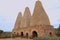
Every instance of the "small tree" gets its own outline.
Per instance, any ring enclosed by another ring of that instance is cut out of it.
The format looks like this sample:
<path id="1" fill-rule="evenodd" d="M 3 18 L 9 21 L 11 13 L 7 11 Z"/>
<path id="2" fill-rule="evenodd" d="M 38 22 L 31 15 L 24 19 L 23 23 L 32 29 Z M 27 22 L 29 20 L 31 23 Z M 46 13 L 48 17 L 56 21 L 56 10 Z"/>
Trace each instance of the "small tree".
<path id="1" fill-rule="evenodd" d="M 60 31 L 60 23 L 59 26 L 58 31 Z"/>
<path id="2" fill-rule="evenodd" d="M 57 29 L 57 34 L 56 35 L 60 37 L 60 23 L 59 26 Z"/>
<path id="3" fill-rule="evenodd" d="M 0 34 L 3 33 L 3 30 L 0 30 Z"/>

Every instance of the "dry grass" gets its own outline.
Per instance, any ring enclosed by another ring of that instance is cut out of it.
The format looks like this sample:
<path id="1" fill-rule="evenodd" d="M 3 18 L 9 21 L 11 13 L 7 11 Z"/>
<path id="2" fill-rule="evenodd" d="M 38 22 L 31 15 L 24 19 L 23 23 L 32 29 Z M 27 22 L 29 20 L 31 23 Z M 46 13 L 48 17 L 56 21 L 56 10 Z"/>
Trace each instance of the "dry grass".
<path id="1" fill-rule="evenodd" d="M 35 38 L 32 40 L 60 40 L 60 37 L 37 37 L 39 38 Z"/>
<path id="2" fill-rule="evenodd" d="M 33 40 L 31 39 L 22 38 L 18 37 L 19 38 L 12 38 L 0 39 L 1 40 Z"/>

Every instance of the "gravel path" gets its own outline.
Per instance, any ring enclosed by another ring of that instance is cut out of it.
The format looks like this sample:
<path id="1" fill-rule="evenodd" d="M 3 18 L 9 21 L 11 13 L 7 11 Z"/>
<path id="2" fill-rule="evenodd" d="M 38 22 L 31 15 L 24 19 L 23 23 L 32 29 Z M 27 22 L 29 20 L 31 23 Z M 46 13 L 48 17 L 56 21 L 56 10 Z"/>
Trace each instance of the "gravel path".
<path id="1" fill-rule="evenodd" d="M 20 38 L 8 38 L 4 39 L 0 39 L 1 40 L 32 40 L 32 39 Z"/>

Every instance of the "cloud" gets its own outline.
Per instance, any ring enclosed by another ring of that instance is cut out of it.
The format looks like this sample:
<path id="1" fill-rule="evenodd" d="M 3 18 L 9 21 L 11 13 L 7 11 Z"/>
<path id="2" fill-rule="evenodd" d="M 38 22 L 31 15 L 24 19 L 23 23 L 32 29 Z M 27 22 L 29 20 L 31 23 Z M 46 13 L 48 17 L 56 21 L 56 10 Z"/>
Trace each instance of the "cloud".
<path id="1" fill-rule="evenodd" d="M 0 29 L 3 29 L 5 31 L 11 31 L 13 29 L 16 19 L 17 16 L 19 11 L 23 12 L 22 13 L 23 15 L 25 7 L 28 6 L 32 14 L 34 8 L 35 2 L 35 0 L 0 0 Z M 58 27 L 58 26 L 60 23 L 60 0 L 41 0 L 41 1 L 46 12 L 49 17 L 51 24 L 52 25 L 56 26 L 54 27 Z"/>
<path id="2" fill-rule="evenodd" d="M 58 23 L 60 24 L 60 19 L 58 19 Z"/>
<path id="3" fill-rule="evenodd" d="M 13 26 L 12 28 L 13 25 L 13 22 L 10 21 L 6 21 L 8 20 L 3 17 L 0 17 L 0 29 L 6 31 L 12 31 Z"/>
<path id="4" fill-rule="evenodd" d="M 60 22 L 60 18 L 59 20 L 58 18 L 57 23 L 53 24 L 55 28 L 59 27 Z"/>
<path id="5" fill-rule="evenodd" d="M 49 17 L 51 24 L 52 26 L 53 24 L 55 28 L 57 28 L 60 22 L 60 20 L 58 23 L 58 21 L 60 18 L 60 0 L 41 0 L 44 8 Z"/>

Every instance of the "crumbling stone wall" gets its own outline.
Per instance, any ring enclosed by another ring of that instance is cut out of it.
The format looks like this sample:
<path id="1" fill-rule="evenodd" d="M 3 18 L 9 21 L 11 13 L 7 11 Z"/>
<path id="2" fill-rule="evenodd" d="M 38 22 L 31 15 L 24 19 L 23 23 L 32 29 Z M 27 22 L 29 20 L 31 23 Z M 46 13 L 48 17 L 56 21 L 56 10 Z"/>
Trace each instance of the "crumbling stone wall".
<path id="1" fill-rule="evenodd" d="M 55 36 L 55 32 L 54 28 L 50 25 L 36 25 L 34 26 L 22 28 L 16 32 L 15 30 L 15 32 L 17 36 L 17 32 L 20 36 L 22 31 L 23 32 L 23 36 L 27 36 L 26 35 L 28 32 L 28 36 L 31 37 L 32 37 L 34 30 L 36 32 L 38 37 L 43 36 Z M 47 28 L 46 29 L 46 27 L 47 27 Z M 13 33 L 14 33 L 14 32 L 13 31 Z"/>

